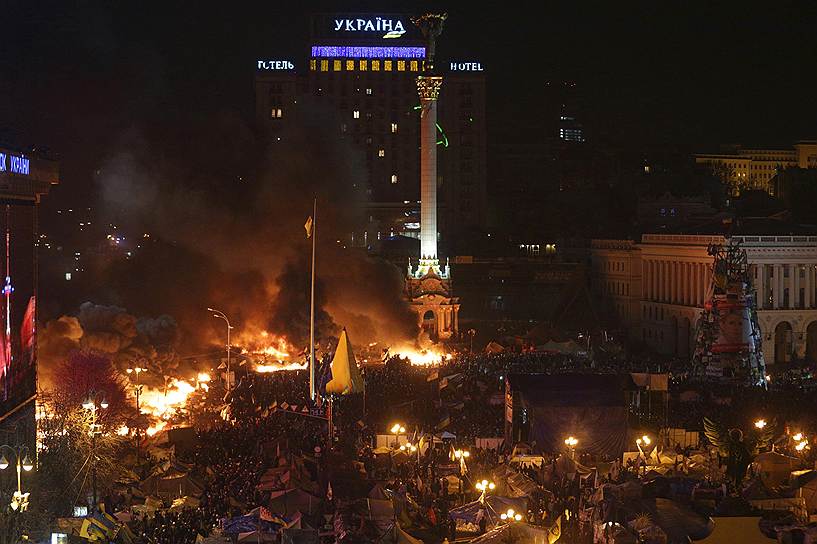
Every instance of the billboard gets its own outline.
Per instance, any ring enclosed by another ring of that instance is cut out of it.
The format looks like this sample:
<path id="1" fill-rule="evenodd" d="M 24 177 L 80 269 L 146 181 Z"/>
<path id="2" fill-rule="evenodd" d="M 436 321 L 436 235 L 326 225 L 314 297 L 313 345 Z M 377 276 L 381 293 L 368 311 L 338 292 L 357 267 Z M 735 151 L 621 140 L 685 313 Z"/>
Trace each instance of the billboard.
<path id="1" fill-rule="evenodd" d="M 0 207 L 0 249 L 2 277 L 2 290 L 0 294 L 0 368 L 0 418 L 32 399 L 36 393 L 36 359 L 35 326 L 36 308 L 35 283 L 36 261 L 35 257 L 36 217 L 34 204 L 14 204 L 7 202 Z"/>

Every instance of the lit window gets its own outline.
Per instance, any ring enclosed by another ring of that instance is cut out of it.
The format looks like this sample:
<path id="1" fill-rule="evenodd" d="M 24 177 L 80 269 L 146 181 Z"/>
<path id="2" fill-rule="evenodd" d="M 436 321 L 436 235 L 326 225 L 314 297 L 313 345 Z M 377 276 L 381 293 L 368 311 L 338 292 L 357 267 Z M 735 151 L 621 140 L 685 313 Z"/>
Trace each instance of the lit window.
<path id="1" fill-rule="evenodd" d="M 372 60 L 372 62 L 371 67 L 372 71 L 379 71 L 380 69 L 380 61 L 378 60 Z"/>
<path id="2" fill-rule="evenodd" d="M 367 70 L 368 62 L 367 60 L 363 59 L 362 58 L 359 62 L 359 67 L 361 71 L 365 71 Z"/>
<path id="3" fill-rule="evenodd" d="M 398 124 L 393 122 L 392 124 L 391 122 L 391 132 L 393 133 L 397 133 L 398 131 Z"/>
<path id="4" fill-rule="evenodd" d="M 398 60 L 397 63 L 397 71 L 405 71 L 406 67 L 406 64 L 404 60 Z"/>
<path id="5" fill-rule="evenodd" d="M 346 123 L 342 123 L 341 126 L 341 132 L 343 133 L 347 132 L 347 125 Z"/>
<path id="6" fill-rule="evenodd" d="M 372 95 L 372 88 L 366 88 L 366 95 Z"/>
<path id="7" fill-rule="evenodd" d="M 328 60 L 321 60 L 320 65 L 320 71 L 324 72 L 328 71 Z"/>
<path id="8" fill-rule="evenodd" d="M 393 61 L 389 60 L 385 60 L 384 63 L 384 70 L 387 71 L 392 71 L 392 67 Z"/>
<path id="9" fill-rule="evenodd" d="M 313 60 L 310 60 L 310 69 L 311 71 L 315 71 L 316 69 L 316 65 L 317 63 L 315 59 L 311 59 Z"/>
<path id="10" fill-rule="evenodd" d="M 410 70 L 413 71 L 418 71 L 418 61 L 414 60 L 413 60 L 411 61 L 410 62 Z"/>
<path id="11" fill-rule="evenodd" d="M 391 182 L 392 184 L 396 184 L 398 182 L 398 178 L 397 174 L 392 174 L 391 178 Z"/>
<path id="12" fill-rule="evenodd" d="M 385 150 L 381 148 L 381 149 L 378 150 L 378 156 L 381 157 L 385 157 Z"/>
<path id="13" fill-rule="evenodd" d="M 282 109 L 280 108 L 272 107 L 271 110 L 270 117 L 273 119 L 281 119 L 282 117 Z"/>
<path id="14" fill-rule="evenodd" d="M 65 279 L 66 281 L 70 281 L 72 278 L 72 273 L 70 272 L 66 272 L 65 275 Z"/>
<path id="15" fill-rule="evenodd" d="M 355 69 L 355 64 L 354 60 L 347 60 L 346 63 L 346 70 L 349 71 L 354 71 Z"/>
<path id="16" fill-rule="evenodd" d="M 354 110 L 353 113 L 353 118 L 358 119 L 360 118 L 360 111 L 358 110 Z"/>
<path id="17" fill-rule="evenodd" d="M 338 60 L 334 60 L 333 63 L 333 71 L 341 71 L 342 69 L 342 61 Z"/>

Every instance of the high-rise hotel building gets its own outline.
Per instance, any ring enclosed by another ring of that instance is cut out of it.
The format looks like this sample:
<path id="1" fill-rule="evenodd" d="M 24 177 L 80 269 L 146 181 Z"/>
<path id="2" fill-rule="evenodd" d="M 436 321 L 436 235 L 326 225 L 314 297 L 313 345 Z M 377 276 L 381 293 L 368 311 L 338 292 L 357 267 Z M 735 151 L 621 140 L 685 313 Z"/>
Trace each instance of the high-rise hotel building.
<path id="1" fill-rule="evenodd" d="M 420 112 L 416 81 L 426 57 L 426 42 L 407 14 L 320 14 L 311 17 L 311 39 L 303 59 L 270 58 L 257 60 L 255 84 L 257 121 L 272 138 L 285 138 L 308 115 L 315 115 L 306 108 L 329 112 L 326 128 L 361 152 L 364 159 L 360 174 L 364 224 L 348 235 L 350 244 L 376 249 L 384 238 L 401 235 L 419 239 L 420 225 Z M 436 66 L 444 77 L 438 108 L 438 157 L 439 241 L 449 256 L 456 251 L 457 241 L 480 231 L 486 222 L 486 98 L 485 69 L 479 59 L 445 59 L 438 52 Z"/>

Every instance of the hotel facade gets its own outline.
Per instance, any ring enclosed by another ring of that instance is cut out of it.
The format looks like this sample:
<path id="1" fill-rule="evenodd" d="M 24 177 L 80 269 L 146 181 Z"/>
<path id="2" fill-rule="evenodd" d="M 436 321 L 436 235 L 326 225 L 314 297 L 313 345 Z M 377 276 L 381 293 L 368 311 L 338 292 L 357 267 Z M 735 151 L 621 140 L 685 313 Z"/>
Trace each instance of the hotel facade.
<path id="1" fill-rule="evenodd" d="M 257 123 L 268 136 L 274 154 L 275 144 L 303 125 L 305 118 L 319 116 L 331 136 L 351 148 L 360 164 L 355 189 L 365 213 L 364 223 L 349 234 L 348 244 L 376 250 L 381 240 L 398 235 L 420 239 L 420 107 L 416 79 L 423 69 L 427 53 L 424 39 L 407 14 L 316 14 L 310 19 L 310 39 L 303 58 L 284 58 L 274 55 L 255 60 L 255 106 Z M 486 218 L 486 68 L 478 58 L 448 58 L 438 52 L 436 66 L 446 82 L 440 90 L 438 116 L 438 239 L 449 255 L 455 253 L 454 241 L 484 227 Z"/>

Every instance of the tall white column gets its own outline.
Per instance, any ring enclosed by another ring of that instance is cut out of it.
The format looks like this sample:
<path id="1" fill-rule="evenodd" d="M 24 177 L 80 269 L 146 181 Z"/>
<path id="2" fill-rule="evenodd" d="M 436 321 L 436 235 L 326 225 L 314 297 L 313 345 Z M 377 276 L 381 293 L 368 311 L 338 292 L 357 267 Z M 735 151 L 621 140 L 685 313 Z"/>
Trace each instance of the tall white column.
<path id="1" fill-rule="evenodd" d="M 782 300 L 782 266 L 778 264 L 774 265 L 774 271 L 773 308 L 777 309 L 781 308 Z"/>
<path id="2" fill-rule="evenodd" d="M 761 263 L 756 264 L 757 272 L 757 279 L 756 283 L 755 288 L 757 294 L 756 299 L 757 306 L 758 310 L 763 309 L 765 302 L 764 300 L 765 296 L 765 264 Z"/>
<path id="3" fill-rule="evenodd" d="M 421 244 L 420 259 L 436 261 L 438 257 L 437 252 L 437 147 L 436 143 L 437 103 L 442 82 L 442 76 L 417 76 L 417 86 L 421 104 L 421 125 L 420 129 L 421 159 L 420 171 L 421 177 L 421 229 L 420 236 Z"/>
<path id="4" fill-rule="evenodd" d="M 814 268 L 812 263 L 807 263 L 805 271 L 805 300 L 806 308 L 809 309 L 813 308 L 813 281 L 812 277 L 813 269 Z"/>
<path id="5" fill-rule="evenodd" d="M 799 294 L 800 290 L 800 264 L 793 264 L 795 265 L 790 265 L 791 269 L 790 277 L 792 285 L 792 289 L 790 291 L 790 300 L 791 304 L 790 307 L 795 308 L 799 308 L 800 300 Z"/>

